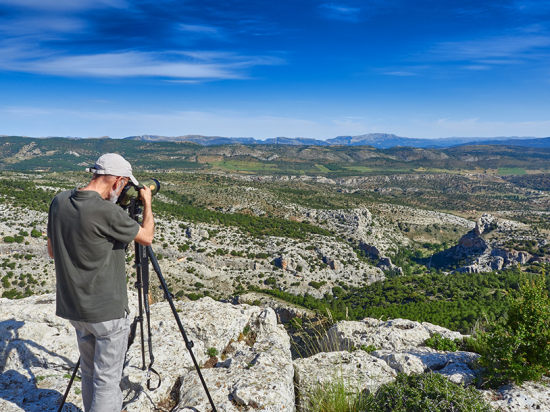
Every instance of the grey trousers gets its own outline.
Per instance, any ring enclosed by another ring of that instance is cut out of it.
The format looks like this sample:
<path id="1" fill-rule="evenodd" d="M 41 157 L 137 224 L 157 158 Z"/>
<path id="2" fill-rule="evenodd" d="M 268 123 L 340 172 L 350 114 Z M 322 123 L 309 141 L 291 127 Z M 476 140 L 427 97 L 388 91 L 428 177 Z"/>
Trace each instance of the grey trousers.
<path id="1" fill-rule="evenodd" d="M 130 323 L 130 319 L 128 317 L 97 323 L 91 323 L 71 321 L 71 324 L 75 327 L 79 349 L 81 357 L 82 395 L 85 412 L 120 412 L 122 407 L 122 393 L 119 385 L 122 377 L 122 370 L 127 346 Z"/>

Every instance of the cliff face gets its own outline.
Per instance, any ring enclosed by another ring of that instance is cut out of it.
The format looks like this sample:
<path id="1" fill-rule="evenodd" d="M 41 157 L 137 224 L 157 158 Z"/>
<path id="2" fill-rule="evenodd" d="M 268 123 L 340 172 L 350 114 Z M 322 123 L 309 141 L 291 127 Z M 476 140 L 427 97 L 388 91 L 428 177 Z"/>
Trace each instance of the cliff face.
<path id="1" fill-rule="evenodd" d="M 193 349 L 213 399 L 219 411 L 300 411 L 300 405 L 295 403 L 295 393 L 299 393 L 302 401 L 307 399 L 309 387 L 333 380 L 339 373 L 348 384 L 358 390 L 375 390 L 382 384 L 393 381 L 397 373 L 438 373 L 456 383 L 470 384 L 476 374 L 474 363 L 478 355 L 467 352 L 444 352 L 425 347 L 425 340 L 437 333 L 449 338 L 461 338 L 460 334 L 431 324 L 399 319 L 384 322 L 368 318 L 359 322 L 341 321 L 330 329 L 321 345 L 324 351 L 305 358 L 292 360 L 289 337 L 272 308 L 216 302 L 208 297 L 194 302 L 175 302 L 186 332 L 195 345 Z M 19 300 L 0 299 L 0 410 L 8 412 L 21 411 L 55 411 L 69 381 L 68 377 L 78 356 L 74 331 L 68 322 L 54 315 L 55 303 L 53 295 L 42 295 Z M 156 391 L 146 390 L 146 372 L 141 370 L 141 351 L 138 337 L 127 353 L 121 385 L 124 395 L 124 409 L 128 411 L 154 411 L 161 404 L 166 411 L 210 411 L 207 399 L 167 303 L 158 303 L 151 306 L 155 368 L 162 376 L 162 383 Z M 548 387 L 527 383 L 523 387 L 507 386 L 496 392 L 485 392 L 486 399 L 492 399 L 493 406 L 511 411 L 550 410 L 550 392 Z M 76 380 L 67 400 L 68 410 L 82 411 L 80 383 Z M 136 311 L 136 296 L 131 295 L 131 311 Z M 361 349 L 370 345 L 378 349 L 370 354 Z M 214 352 L 213 347 L 219 354 L 213 359 L 206 352 Z"/>
<path id="2" fill-rule="evenodd" d="M 460 272 L 469 273 L 476 273 L 487 272 L 537 261 L 546 262 L 549 258 L 523 250 L 515 250 L 514 245 L 527 243 L 535 246 L 535 250 L 545 246 L 549 243 L 548 239 L 540 237 L 526 225 L 513 221 L 496 218 L 489 214 L 483 214 L 476 222 L 475 228 L 463 236 L 459 241 L 457 246 L 444 253 L 450 258 L 457 259 L 468 258 L 468 264 L 456 269 Z"/>

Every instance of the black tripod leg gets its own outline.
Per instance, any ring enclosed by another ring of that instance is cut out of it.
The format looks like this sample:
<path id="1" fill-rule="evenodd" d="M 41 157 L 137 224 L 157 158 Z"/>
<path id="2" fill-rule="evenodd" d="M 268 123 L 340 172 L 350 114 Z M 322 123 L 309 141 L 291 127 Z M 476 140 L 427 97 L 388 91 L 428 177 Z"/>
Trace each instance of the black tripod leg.
<path id="1" fill-rule="evenodd" d="M 187 348 L 189 352 L 203 387 L 214 412 L 218 412 L 212 399 L 197 362 L 192 350 L 193 342 L 189 341 L 174 304 L 166 283 L 163 277 L 156 257 L 151 246 L 147 246 L 146 251 L 160 282 L 162 288 L 164 292 L 172 311 Z"/>
<path id="2" fill-rule="evenodd" d="M 155 390 L 161 385 L 161 378 L 160 376 L 153 367 L 155 359 L 154 360 L 152 337 L 150 314 L 149 297 L 149 260 L 146 251 L 143 247 L 142 270 L 143 288 L 144 300 L 143 298 L 146 319 L 147 323 L 148 341 L 148 345 L 150 361 L 148 368 L 147 377 L 147 387 L 149 390 Z M 153 389 L 152 389 L 151 384 L 151 372 L 158 376 L 158 385 Z"/>
<path id="3" fill-rule="evenodd" d="M 137 289 L 138 293 L 138 303 L 139 313 L 136 318 L 140 325 L 140 338 L 141 342 L 142 364 L 142 370 L 145 370 L 146 366 L 145 361 L 144 331 L 143 326 L 143 288 L 142 271 L 143 255 L 146 253 L 144 248 L 140 243 L 135 242 L 135 255 L 136 277 L 136 281 L 135 285 Z M 147 261 L 145 265 L 148 265 Z"/>
<path id="4" fill-rule="evenodd" d="M 80 356 L 75 366 L 69 383 L 67 387 L 63 397 L 60 405 L 57 411 L 57 412 L 61 412 L 64 406 L 71 387 L 73 383 L 80 365 Z"/>

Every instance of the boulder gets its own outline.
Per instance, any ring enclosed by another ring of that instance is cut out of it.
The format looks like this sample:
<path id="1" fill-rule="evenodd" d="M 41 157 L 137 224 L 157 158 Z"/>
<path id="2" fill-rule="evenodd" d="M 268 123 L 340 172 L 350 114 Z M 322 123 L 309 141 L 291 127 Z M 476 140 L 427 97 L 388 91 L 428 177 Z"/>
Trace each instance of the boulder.
<path id="1" fill-rule="evenodd" d="M 476 220 L 475 232 L 478 236 L 490 230 L 495 223 L 495 217 L 489 214 L 485 213 L 482 216 Z"/>
<path id="2" fill-rule="evenodd" d="M 440 371 L 452 364 L 459 365 L 472 365 L 480 356 L 474 353 L 459 351 L 455 352 L 439 351 L 431 348 L 423 347 L 398 350 L 378 350 L 371 353 L 375 357 L 385 360 L 389 366 L 399 372 L 408 374 L 413 373 L 423 373 L 433 371 Z"/>
<path id="3" fill-rule="evenodd" d="M 467 385 L 472 384 L 477 374 L 469 367 L 465 364 L 460 363 L 456 364 L 455 363 L 451 363 L 440 370 L 436 372 L 448 378 L 452 382 L 456 384 Z"/>
<path id="4" fill-rule="evenodd" d="M 361 321 L 342 321 L 337 323 L 330 328 L 325 339 L 326 346 L 331 349 L 349 350 L 353 347 L 360 348 L 362 345 L 367 346 L 371 345 L 378 349 L 396 350 L 420 346 L 435 333 L 439 333 L 445 336 L 460 337 L 462 335 L 428 323 L 422 324 L 418 322 L 402 319 L 389 320 L 385 322 L 372 318 L 366 318 Z"/>
<path id="5" fill-rule="evenodd" d="M 171 390 L 180 376 L 188 374 L 197 377 L 193 364 L 168 303 L 162 302 L 151 306 L 151 326 L 153 333 L 153 352 L 155 356 L 155 369 L 162 375 L 162 385 L 153 392 L 146 390 L 146 373 L 141 370 L 141 349 L 137 339 L 127 353 L 122 383 L 124 392 L 125 408 L 128 412 L 154 410 L 156 404 L 168 398 Z M 254 322 L 263 310 L 259 307 L 246 305 L 238 306 L 217 302 L 208 297 L 194 302 L 175 302 L 182 323 L 189 339 L 194 342 L 193 352 L 199 364 L 204 364 L 208 359 L 206 349 L 215 348 L 221 354 L 231 341 L 237 341 L 246 326 Z M 148 351 L 145 358 L 148 364 Z M 202 398 L 207 399 L 202 391 Z"/>
<path id="6" fill-rule="evenodd" d="M 41 410 L 55 410 L 70 379 L 64 376 L 71 372 L 79 356 L 74 329 L 67 320 L 55 316 L 55 294 L 49 294 L 17 300 L 0 298 L 0 408 L 3 412 Z M 80 383 L 76 380 L 67 400 L 67 405 L 74 411 L 82 410 L 81 396 L 76 394 L 80 389 Z"/>
<path id="7" fill-rule="evenodd" d="M 484 391 L 484 396 L 495 409 L 502 411 L 550 411 L 550 378 L 544 378 L 542 382 L 538 383 L 532 382 L 526 382 L 521 386 L 514 384 L 506 385 L 495 391 Z"/>
<path id="8" fill-rule="evenodd" d="M 350 353 L 346 351 L 334 352 L 322 352 L 308 358 L 299 359 L 294 361 L 295 379 L 296 387 L 302 403 L 308 397 L 308 393 L 323 385 L 339 380 L 345 385 L 347 390 L 351 392 L 357 392 L 365 390 L 374 391 L 383 384 L 391 382 L 396 376 L 395 371 L 382 360 L 370 355 L 362 350 L 358 350 Z"/>
<path id="9" fill-rule="evenodd" d="M 255 341 L 241 337 L 230 341 L 221 354 L 226 357 L 224 361 L 217 363 L 215 368 L 202 370 L 203 375 L 217 409 L 221 411 L 240 411 L 243 407 L 250 411 L 258 410 L 275 412 L 295 410 L 293 377 L 294 373 L 290 350 L 290 339 L 282 326 L 278 325 L 275 313 L 270 307 L 261 312 L 251 320 L 249 334 Z M 175 411 L 206 411 L 211 410 L 195 370 L 181 376 L 180 399 Z"/>

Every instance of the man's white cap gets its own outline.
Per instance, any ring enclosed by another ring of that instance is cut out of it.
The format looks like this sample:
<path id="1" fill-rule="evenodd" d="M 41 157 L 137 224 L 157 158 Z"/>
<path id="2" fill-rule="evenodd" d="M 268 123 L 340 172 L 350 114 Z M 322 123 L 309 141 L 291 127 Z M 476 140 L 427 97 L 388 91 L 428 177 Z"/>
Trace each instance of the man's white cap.
<path id="1" fill-rule="evenodd" d="M 86 170 L 95 174 L 106 175 L 111 175 L 121 177 L 129 177 L 133 184 L 137 186 L 139 183 L 132 174 L 132 168 L 129 162 L 119 155 L 114 153 L 108 153 L 101 156 L 96 162 L 93 168 L 87 168 Z"/>

